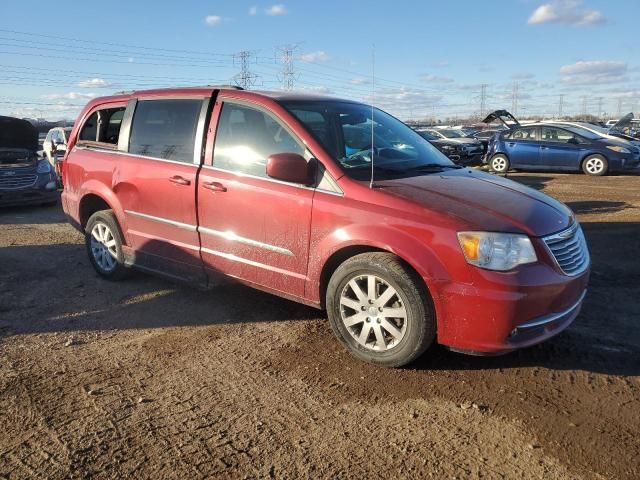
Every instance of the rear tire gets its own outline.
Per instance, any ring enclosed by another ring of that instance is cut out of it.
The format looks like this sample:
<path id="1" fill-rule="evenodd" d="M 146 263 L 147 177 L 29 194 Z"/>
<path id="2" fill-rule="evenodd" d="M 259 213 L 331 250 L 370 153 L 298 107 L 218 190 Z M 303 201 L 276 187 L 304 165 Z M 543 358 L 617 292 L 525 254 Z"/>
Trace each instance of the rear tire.
<path id="1" fill-rule="evenodd" d="M 124 262 L 123 245 L 123 237 L 115 216 L 111 210 L 103 210 L 95 213 L 89 218 L 85 230 L 85 242 L 89 258 L 93 266 L 99 275 L 108 280 L 119 280 L 124 278 L 128 275 L 129 271 Z"/>
<path id="2" fill-rule="evenodd" d="M 377 252 L 357 255 L 342 263 L 333 274 L 327 287 L 326 302 L 329 320 L 333 332 L 352 355 L 363 361 L 387 367 L 401 367 L 417 359 L 433 343 L 436 333 L 436 323 L 431 300 L 421 278 L 405 265 L 394 254 Z"/>
<path id="3" fill-rule="evenodd" d="M 606 174 L 608 170 L 608 162 L 603 156 L 599 155 L 591 155 L 584 159 L 582 163 L 582 169 L 585 174 L 593 176 L 601 176 Z"/>
<path id="4" fill-rule="evenodd" d="M 491 170 L 497 173 L 505 173 L 509 170 L 510 164 L 509 160 L 506 155 L 501 154 L 497 154 L 492 157 L 489 164 Z"/>

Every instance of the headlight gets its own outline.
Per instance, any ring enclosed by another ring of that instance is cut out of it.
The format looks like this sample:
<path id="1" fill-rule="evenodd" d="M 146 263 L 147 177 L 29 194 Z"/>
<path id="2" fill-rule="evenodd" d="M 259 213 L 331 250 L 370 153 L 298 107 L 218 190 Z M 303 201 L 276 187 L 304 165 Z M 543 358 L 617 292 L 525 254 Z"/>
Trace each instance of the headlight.
<path id="1" fill-rule="evenodd" d="M 621 153 L 629 154 L 630 152 L 631 151 L 626 148 L 618 146 L 607 146 L 606 148 L 616 152 Z"/>
<path id="2" fill-rule="evenodd" d="M 51 165 L 48 160 L 40 160 L 38 164 L 37 169 L 37 173 L 40 174 L 50 173 L 51 171 Z"/>
<path id="3" fill-rule="evenodd" d="M 530 239 L 526 235 L 488 232 L 459 232 L 458 237 L 461 248 L 468 263 L 485 269 L 503 271 L 512 269 L 519 265 L 536 262 L 537 257 Z"/>

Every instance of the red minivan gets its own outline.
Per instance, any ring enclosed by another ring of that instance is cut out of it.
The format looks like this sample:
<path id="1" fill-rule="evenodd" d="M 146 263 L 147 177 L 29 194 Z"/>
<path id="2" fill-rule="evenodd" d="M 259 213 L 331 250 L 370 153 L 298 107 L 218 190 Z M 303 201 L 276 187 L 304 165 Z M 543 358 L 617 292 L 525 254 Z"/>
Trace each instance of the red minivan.
<path id="1" fill-rule="evenodd" d="M 222 276 L 326 311 L 335 334 L 356 358 L 386 366 L 402 366 L 414 360 L 435 341 L 457 351 L 476 354 L 496 354 L 539 343 L 565 329 L 577 317 L 586 293 L 590 260 L 583 233 L 572 212 L 563 203 L 507 179 L 456 166 L 425 140 L 391 115 L 357 102 L 284 92 L 258 92 L 214 86 L 143 91 L 94 99 L 84 108 L 73 129 L 64 161 L 63 207 L 71 223 L 85 233 L 88 255 L 100 276 L 114 280 L 123 278 L 131 267 L 200 285 L 214 286 Z"/>

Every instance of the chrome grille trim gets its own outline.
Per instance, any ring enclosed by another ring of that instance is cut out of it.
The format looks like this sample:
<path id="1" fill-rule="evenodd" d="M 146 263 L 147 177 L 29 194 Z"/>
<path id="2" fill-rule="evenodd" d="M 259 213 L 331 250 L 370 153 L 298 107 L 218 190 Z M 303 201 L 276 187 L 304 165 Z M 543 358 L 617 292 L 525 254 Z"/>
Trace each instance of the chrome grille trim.
<path id="1" fill-rule="evenodd" d="M 0 190 L 17 190 L 31 187 L 36 183 L 37 179 L 37 174 L 17 174 L 13 175 L 0 175 Z"/>
<path id="2" fill-rule="evenodd" d="M 584 235 L 577 221 L 569 228 L 558 233 L 543 238 L 544 242 L 555 261 L 556 265 L 560 268 L 563 273 L 569 276 L 575 276 L 584 272 L 589 267 L 590 259 L 588 249 Z"/>

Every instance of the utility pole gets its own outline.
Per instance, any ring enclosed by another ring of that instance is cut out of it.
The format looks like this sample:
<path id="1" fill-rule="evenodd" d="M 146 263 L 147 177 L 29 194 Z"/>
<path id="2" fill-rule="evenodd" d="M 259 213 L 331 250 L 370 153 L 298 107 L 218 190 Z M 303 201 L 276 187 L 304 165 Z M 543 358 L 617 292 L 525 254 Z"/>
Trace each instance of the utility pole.
<path id="1" fill-rule="evenodd" d="M 242 51 L 234 54 L 234 64 L 239 63 L 240 65 L 240 72 L 233 77 L 233 79 L 237 85 L 244 89 L 248 89 L 253 86 L 258 78 L 259 76 L 249 70 L 249 65 L 254 54 L 249 51 Z"/>
<path id="2" fill-rule="evenodd" d="M 622 98 L 620 98 L 618 99 L 617 112 L 618 118 L 621 118 L 622 114 Z"/>
<path id="3" fill-rule="evenodd" d="M 587 98 L 588 97 L 584 96 L 582 98 L 582 115 L 583 119 L 586 119 L 587 111 Z"/>
<path id="4" fill-rule="evenodd" d="M 513 115 L 517 117 L 518 115 L 518 99 L 519 101 L 518 95 L 519 85 L 518 81 L 514 81 L 513 83 L 512 96 L 512 109 Z"/>
<path id="5" fill-rule="evenodd" d="M 598 97 L 598 108 L 597 117 L 601 119 L 602 113 L 603 97 Z"/>
<path id="6" fill-rule="evenodd" d="M 286 91 L 294 90 L 294 81 L 297 80 L 298 76 L 295 71 L 294 66 L 294 51 L 300 46 L 296 44 L 282 47 L 277 49 L 276 54 L 276 58 L 282 65 L 282 69 L 278 76 L 281 83 L 281 88 Z"/>
<path id="7" fill-rule="evenodd" d="M 485 117 L 486 103 L 486 96 L 487 84 L 482 84 L 481 86 L 480 101 L 480 116 L 482 119 Z"/>
<path id="8" fill-rule="evenodd" d="M 559 97 L 558 117 L 560 119 L 562 119 L 563 115 L 563 114 L 564 94 L 560 94 Z"/>

